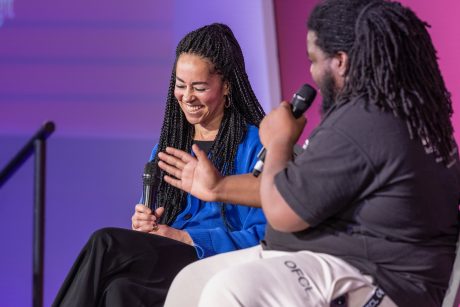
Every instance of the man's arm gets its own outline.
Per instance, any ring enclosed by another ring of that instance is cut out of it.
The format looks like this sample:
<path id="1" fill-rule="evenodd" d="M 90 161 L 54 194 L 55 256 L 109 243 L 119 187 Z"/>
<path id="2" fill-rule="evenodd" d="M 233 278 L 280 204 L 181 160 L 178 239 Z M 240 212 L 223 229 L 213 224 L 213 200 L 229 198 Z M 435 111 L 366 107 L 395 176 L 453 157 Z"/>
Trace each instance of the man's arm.
<path id="1" fill-rule="evenodd" d="M 261 179 L 260 194 L 262 206 L 264 212 L 270 225 L 276 230 L 286 232 L 293 232 L 303 230 L 309 227 L 307 223 L 291 209 L 279 192 L 275 184 L 275 175 L 285 169 L 293 154 L 292 149 L 302 130 L 305 124 L 305 119 L 302 117 L 296 120 L 293 116 L 288 103 L 283 103 L 263 119 L 260 128 L 260 134 L 262 142 L 267 150 L 264 166 L 264 171 Z"/>
<path id="2" fill-rule="evenodd" d="M 159 153 L 160 162 L 158 166 L 172 176 L 165 176 L 166 182 L 195 196 L 196 197 L 205 201 L 215 201 L 239 204 L 255 207 L 260 207 L 260 196 L 259 192 L 260 184 L 260 179 L 248 174 L 226 176 L 222 176 L 214 166 L 205 153 L 197 146 L 193 144 L 192 149 L 197 157 L 195 157 L 181 150 L 168 147 L 165 152 Z"/>
<path id="3" fill-rule="evenodd" d="M 249 173 L 247 174 L 226 176 L 222 178 L 216 190 L 216 201 L 239 204 L 245 205 L 253 207 L 261 207 L 260 194 L 260 178 L 256 178 L 251 174 Z"/>

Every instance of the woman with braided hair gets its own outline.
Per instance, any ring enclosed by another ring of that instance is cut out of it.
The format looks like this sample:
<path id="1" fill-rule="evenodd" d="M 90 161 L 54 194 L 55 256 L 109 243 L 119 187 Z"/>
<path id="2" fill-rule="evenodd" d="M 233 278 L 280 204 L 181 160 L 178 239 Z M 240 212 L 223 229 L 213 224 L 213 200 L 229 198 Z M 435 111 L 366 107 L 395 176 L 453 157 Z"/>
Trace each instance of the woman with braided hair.
<path id="1" fill-rule="evenodd" d="M 265 219 L 261 209 L 242 206 L 232 203 L 203 201 L 168 184 L 164 179 L 164 171 L 156 167 L 154 191 L 154 210 L 138 203 L 132 218 L 132 230 L 113 228 L 104 228 L 94 233 L 79 255 L 54 301 L 53 306 L 162 306 L 168 289 L 177 272 L 191 262 L 216 254 L 256 245 L 264 237 Z M 261 144 L 258 137 L 258 126 L 264 115 L 263 110 L 253 92 L 246 73 L 242 51 L 230 28 L 222 24 L 210 24 L 189 33 L 178 43 L 166 104 L 164 119 L 159 141 L 152 151 L 150 159 L 156 166 L 159 162 L 159 157 L 169 146 L 188 152 L 206 152 L 216 169 L 224 175 L 248 174 L 254 166 Z M 257 184 L 253 193 L 257 194 Z"/>

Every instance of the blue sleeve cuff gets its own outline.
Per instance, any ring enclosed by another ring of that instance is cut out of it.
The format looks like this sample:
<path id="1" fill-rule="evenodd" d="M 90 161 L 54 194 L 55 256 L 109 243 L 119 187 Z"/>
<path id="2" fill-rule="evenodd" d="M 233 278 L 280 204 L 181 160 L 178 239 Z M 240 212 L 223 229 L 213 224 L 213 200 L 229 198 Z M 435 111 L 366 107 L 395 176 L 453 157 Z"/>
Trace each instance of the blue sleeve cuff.
<path id="1" fill-rule="evenodd" d="M 186 231 L 188 232 L 192 239 L 199 259 L 202 259 L 210 256 L 216 254 L 216 253 L 213 249 L 212 243 L 212 239 L 209 233 L 209 229 L 187 229 Z"/>
<path id="2" fill-rule="evenodd" d="M 229 232 L 221 228 L 207 229 L 188 229 L 186 230 L 192 238 L 199 260 L 200 259 L 222 253 L 250 247 L 257 245 L 264 236 L 265 230 L 265 224 L 261 224 L 239 231 Z"/>

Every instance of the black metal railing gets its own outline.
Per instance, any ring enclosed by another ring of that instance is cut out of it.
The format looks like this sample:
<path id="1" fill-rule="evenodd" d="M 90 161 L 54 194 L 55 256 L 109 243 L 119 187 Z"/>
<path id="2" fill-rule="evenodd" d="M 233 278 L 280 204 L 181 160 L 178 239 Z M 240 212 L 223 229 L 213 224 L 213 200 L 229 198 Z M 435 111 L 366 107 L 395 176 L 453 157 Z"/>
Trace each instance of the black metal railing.
<path id="1" fill-rule="evenodd" d="M 34 223 L 33 230 L 33 307 L 43 307 L 43 297 L 44 245 L 45 221 L 45 198 L 46 140 L 55 130 L 55 125 L 52 121 L 47 121 L 10 161 L 0 173 L 0 188 L 23 164 L 33 153 L 35 155 L 34 172 L 34 208 L 33 219 Z"/>

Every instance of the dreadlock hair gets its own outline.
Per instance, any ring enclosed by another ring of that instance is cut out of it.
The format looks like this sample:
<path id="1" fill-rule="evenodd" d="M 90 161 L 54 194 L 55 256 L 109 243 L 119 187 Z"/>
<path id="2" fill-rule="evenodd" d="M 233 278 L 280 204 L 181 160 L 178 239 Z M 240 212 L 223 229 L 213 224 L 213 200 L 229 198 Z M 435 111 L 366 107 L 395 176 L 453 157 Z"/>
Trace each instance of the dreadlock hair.
<path id="1" fill-rule="evenodd" d="M 217 135 L 209 152 L 210 159 L 223 176 L 234 173 L 234 164 L 238 145 L 245 136 L 248 124 L 254 125 L 258 127 L 265 114 L 252 89 L 247 75 L 242 51 L 231 29 L 227 25 L 214 23 L 200 28 L 187 34 L 179 43 L 176 49 L 175 63 L 172 71 L 166 103 L 164 118 L 157 150 L 154 160 L 155 165 L 159 162 L 158 153 L 163 151 L 169 146 L 190 152 L 194 135 L 194 126 L 187 121 L 174 94 L 176 78 L 176 67 L 179 56 L 185 53 L 197 55 L 211 62 L 214 67 L 214 72 L 221 75 L 223 81 L 227 81 L 229 85 L 229 93 L 227 98 L 230 102 L 230 106 L 224 109 L 224 115 Z M 180 212 L 185 201 L 186 193 L 166 183 L 163 178 L 166 173 L 157 167 L 157 174 L 156 203 L 164 206 L 165 210 L 161 219 L 162 223 L 170 224 Z M 222 216 L 227 226 L 230 226 L 225 218 L 225 208 L 222 203 L 221 210 Z"/>
<path id="2" fill-rule="evenodd" d="M 411 9 L 404 7 L 399 3 L 382 0 L 325 0 L 314 9 L 309 17 L 308 28 L 317 35 L 316 44 L 330 57 L 341 51 L 346 53 L 349 58 L 344 87 L 338 94 L 337 103 L 344 103 L 357 96 L 365 96 L 369 102 L 375 104 L 383 110 L 388 111 L 405 121 L 411 139 L 419 137 L 427 153 L 433 153 L 437 162 L 442 162 L 448 167 L 454 163 L 454 154 L 456 149 L 453 139 L 453 129 L 450 118 L 453 113 L 450 94 L 446 87 L 438 66 L 436 51 L 427 30 L 428 24 L 420 20 Z"/>

